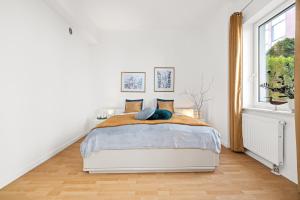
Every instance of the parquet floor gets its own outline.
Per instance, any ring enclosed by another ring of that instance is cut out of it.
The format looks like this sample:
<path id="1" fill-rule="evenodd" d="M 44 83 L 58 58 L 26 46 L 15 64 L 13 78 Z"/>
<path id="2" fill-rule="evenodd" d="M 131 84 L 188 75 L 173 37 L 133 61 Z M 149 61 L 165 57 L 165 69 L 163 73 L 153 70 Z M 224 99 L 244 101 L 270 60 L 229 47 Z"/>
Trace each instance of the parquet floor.
<path id="1" fill-rule="evenodd" d="M 166 200 L 194 200 L 198 199 L 211 200 L 295 200 L 300 198 L 297 192 L 295 184 L 282 177 L 276 176 L 271 174 L 269 169 L 244 154 L 236 154 L 224 149 L 221 156 L 221 164 L 215 172 L 211 173 L 166 173 L 144 174 L 90 174 L 82 172 L 82 160 L 79 153 L 79 149 L 80 141 L 74 144 L 54 157 L 15 181 L 6 187 L 0 190 L 0 200 L 27 200 L 31 199 L 44 200 L 76 200 L 80 199 L 89 200 L 106 200 L 110 199 L 127 200 L 127 199 L 134 200 Z"/>

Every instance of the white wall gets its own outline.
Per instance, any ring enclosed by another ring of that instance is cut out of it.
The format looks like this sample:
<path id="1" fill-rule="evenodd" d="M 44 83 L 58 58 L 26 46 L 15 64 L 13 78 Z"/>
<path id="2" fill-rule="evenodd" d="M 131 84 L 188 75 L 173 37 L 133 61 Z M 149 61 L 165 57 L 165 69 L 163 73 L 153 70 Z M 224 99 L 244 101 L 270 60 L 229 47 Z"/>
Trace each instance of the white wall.
<path id="1" fill-rule="evenodd" d="M 0 5 L 0 80 L 0 155 L 1 160 L 0 171 L 0 188 L 32 168 L 83 134 L 87 132 L 87 119 L 94 109 L 91 77 L 92 73 L 89 64 L 90 59 L 88 46 L 80 38 L 75 29 L 73 37 L 68 34 L 68 24 L 40 0 L 1 0 Z"/>
<path id="2" fill-rule="evenodd" d="M 116 31 L 102 32 L 100 45 L 93 47 L 93 63 L 99 70 L 95 73 L 99 75 L 95 84 L 99 86 L 98 93 L 98 108 L 115 107 L 123 107 L 125 98 L 145 98 L 147 106 L 154 104 L 156 98 L 175 98 L 175 107 L 187 107 L 192 105 L 182 93 L 187 89 L 194 89 L 196 92 L 201 83 L 202 73 L 207 84 L 214 77 L 214 86 L 209 95 L 214 99 L 209 104 L 207 117 L 210 123 L 222 132 L 222 142 L 228 147 L 228 59 L 228 30 L 229 8 L 220 8 L 210 18 L 209 23 L 203 25 L 203 29 L 196 31 L 187 30 L 177 31 Z M 175 76 L 175 93 L 164 93 L 154 92 L 154 66 L 174 66 L 176 69 Z M 120 93 L 120 81 L 121 72 L 146 72 L 146 93 Z"/>
<path id="3" fill-rule="evenodd" d="M 248 107 L 253 105 L 253 99 L 249 99 L 254 95 L 251 92 L 253 89 L 254 80 L 252 76 L 254 71 L 252 67 L 254 62 L 253 57 L 253 24 L 285 2 L 286 4 L 287 0 L 255 0 L 244 13 L 244 64 L 245 69 L 244 70 L 244 105 Z M 266 112 L 258 110 L 254 111 L 248 110 L 244 112 L 248 112 L 253 113 L 259 116 L 264 116 L 283 120 L 287 122 L 284 139 L 284 166 L 280 168 L 281 174 L 285 177 L 294 182 L 297 183 L 296 143 L 295 132 L 294 116 L 291 114 L 282 114 L 274 112 Z"/>
<path id="4" fill-rule="evenodd" d="M 243 13 L 245 22 L 251 20 L 254 16 L 257 18 L 262 18 L 266 11 L 267 12 L 274 9 L 275 8 L 280 4 L 286 1 L 290 1 L 288 0 L 254 0 L 247 8 Z"/>
<path id="5" fill-rule="evenodd" d="M 244 15 L 244 20 L 246 21 L 250 19 L 254 14 L 258 14 L 256 13 L 263 8 L 269 3 L 273 0 L 254 0 L 247 8 L 243 13 Z"/>

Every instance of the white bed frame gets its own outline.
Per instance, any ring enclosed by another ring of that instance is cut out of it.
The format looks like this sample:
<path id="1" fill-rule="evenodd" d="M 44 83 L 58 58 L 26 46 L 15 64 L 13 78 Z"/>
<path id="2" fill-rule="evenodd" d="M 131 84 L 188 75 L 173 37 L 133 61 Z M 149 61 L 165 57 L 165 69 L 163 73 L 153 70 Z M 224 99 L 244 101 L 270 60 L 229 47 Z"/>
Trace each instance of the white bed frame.
<path id="1" fill-rule="evenodd" d="M 219 164 L 219 154 L 213 152 L 209 150 L 195 149 L 134 149 L 130 150 L 103 150 L 93 153 L 88 157 L 83 159 L 83 170 L 92 173 L 134 173 L 157 172 L 201 172 L 214 171 Z M 176 113 L 185 114 L 183 115 L 193 116 L 193 108 L 175 108 Z M 115 113 L 121 113 L 124 109 L 113 109 Z"/>
<path id="2" fill-rule="evenodd" d="M 157 172 L 201 172 L 214 171 L 219 164 L 219 154 L 213 152 L 208 150 L 194 149 L 134 149 L 130 150 L 103 150 L 93 153 L 88 157 L 83 159 L 83 170 L 92 173 L 134 173 Z"/>

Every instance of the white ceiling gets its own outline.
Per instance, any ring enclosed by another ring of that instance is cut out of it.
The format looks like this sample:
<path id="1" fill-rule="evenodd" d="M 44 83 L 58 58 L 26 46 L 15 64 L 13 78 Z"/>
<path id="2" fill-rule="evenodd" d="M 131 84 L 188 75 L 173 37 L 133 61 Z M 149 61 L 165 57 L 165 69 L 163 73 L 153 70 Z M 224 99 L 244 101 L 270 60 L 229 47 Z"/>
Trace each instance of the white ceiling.
<path id="1" fill-rule="evenodd" d="M 69 14 L 76 18 L 82 18 L 91 21 L 87 23 L 94 24 L 98 30 L 143 30 L 188 29 L 200 29 L 203 21 L 207 21 L 214 12 L 230 4 L 233 0 L 55 0 L 69 12 Z"/>
<path id="2" fill-rule="evenodd" d="M 85 3 L 85 7 L 90 17 L 99 29 L 122 30 L 143 29 L 141 30 L 150 29 L 181 29 L 194 28 L 199 26 L 199 21 L 218 5 L 219 0 L 176 0 L 178 1 L 170 0 L 103 0 L 99 1 L 95 0 L 89 0 L 89 3 Z"/>
<path id="3" fill-rule="evenodd" d="M 76 31 L 83 33 L 84 37 L 92 44 L 98 44 L 100 39 L 102 31 L 153 31 L 176 30 L 201 30 L 210 23 L 219 12 L 230 9 L 232 13 L 235 8 L 239 7 L 249 0 L 44 0 L 48 5 L 65 18 Z"/>

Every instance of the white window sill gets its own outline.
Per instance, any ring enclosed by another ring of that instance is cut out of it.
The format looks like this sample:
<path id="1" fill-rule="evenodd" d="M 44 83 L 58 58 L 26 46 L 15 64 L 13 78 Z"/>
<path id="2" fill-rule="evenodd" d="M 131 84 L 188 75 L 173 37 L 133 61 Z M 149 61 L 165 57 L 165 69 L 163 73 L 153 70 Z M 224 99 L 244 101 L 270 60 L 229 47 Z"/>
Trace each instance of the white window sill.
<path id="1" fill-rule="evenodd" d="M 270 114 L 279 115 L 283 115 L 287 116 L 294 117 L 294 113 L 290 111 L 275 110 L 262 108 L 248 107 L 244 108 L 243 109 L 243 113 L 252 112 L 263 113 Z"/>

